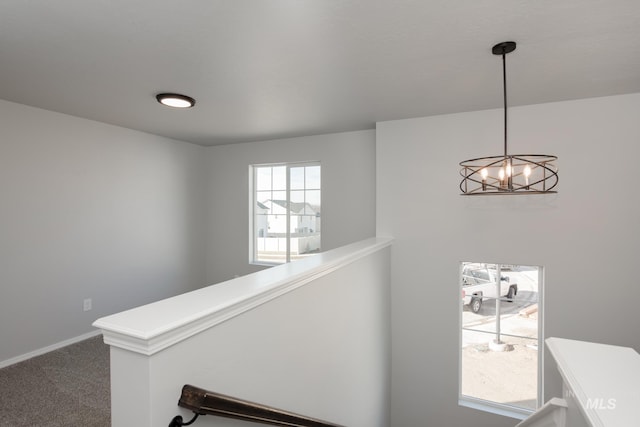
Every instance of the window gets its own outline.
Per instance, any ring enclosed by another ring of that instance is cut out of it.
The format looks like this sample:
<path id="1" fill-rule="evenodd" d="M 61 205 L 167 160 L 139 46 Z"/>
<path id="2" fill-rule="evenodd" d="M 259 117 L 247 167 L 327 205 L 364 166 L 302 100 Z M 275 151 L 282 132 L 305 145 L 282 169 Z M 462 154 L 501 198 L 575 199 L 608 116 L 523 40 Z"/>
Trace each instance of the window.
<path id="1" fill-rule="evenodd" d="M 537 266 L 522 266 L 468 262 L 462 262 L 460 269 L 460 288 L 462 300 L 460 311 L 459 401 L 461 405 L 522 419 L 534 411 L 541 403 L 542 318 L 542 268 Z"/>
<path id="2" fill-rule="evenodd" d="M 317 162 L 267 165 L 255 165 L 251 167 L 253 185 L 251 195 L 251 247 L 250 262 L 261 264 L 276 264 L 288 262 L 319 252 L 321 247 L 321 165 Z"/>

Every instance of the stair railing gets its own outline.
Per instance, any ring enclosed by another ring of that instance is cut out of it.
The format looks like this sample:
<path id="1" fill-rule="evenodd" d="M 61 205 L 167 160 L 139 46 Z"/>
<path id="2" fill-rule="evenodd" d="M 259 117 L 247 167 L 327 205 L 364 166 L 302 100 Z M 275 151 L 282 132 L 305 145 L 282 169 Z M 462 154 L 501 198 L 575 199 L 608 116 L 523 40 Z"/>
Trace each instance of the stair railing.
<path id="1" fill-rule="evenodd" d="M 192 425 L 200 415 L 210 415 L 276 426 L 291 427 L 345 427 L 334 423 L 301 415 L 291 412 L 209 391 L 189 385 L 184 385 L 178 405 L 194 412 L 195 416 L 189 422 L 184 422 L 181 416 L 174 417 L 168 427 L 178 427 Z"/>

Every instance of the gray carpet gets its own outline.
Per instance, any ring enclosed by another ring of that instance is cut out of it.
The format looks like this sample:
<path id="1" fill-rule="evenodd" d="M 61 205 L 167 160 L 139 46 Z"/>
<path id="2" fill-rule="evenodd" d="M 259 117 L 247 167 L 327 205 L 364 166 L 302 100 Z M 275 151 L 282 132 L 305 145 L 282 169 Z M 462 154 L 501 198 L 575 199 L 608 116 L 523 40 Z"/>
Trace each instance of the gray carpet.
<path id="1" fill-rule="evenodd" d="M 106 427 L 110 426 L 110 388 L 109 365 L 109 347 L 103 343 L 101 335 L 60 349 L 5 368 L 0 369 L 0 427 L 60 427 L 81 426 Z"/>

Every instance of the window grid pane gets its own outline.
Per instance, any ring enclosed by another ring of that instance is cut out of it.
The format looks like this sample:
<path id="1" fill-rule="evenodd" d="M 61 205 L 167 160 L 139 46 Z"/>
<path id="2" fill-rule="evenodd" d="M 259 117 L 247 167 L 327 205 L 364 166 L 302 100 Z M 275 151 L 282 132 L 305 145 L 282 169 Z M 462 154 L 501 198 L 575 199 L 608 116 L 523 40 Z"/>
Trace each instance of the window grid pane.
<path id="1" fill-rule="evenodd" d="M 256 181 L 256 191 L 272 190 L 272 167 L 260 167 L 255 169 Z"/>
<path id="2" fill-rule="evenodd" d="M 290 189 L 293 190 L 304 189 L 305 185 L 305 177 L 304 179 L 305 171 L 305 167 L 290 167 Z"/>
<path id="3" fill-rule="evenodd" d="M 320 189 L 321 177 L 320 166 L 310 166 L 305 168 L 305 189 Z"/>
<path id="4" fill-rule="evenodd" d="M 278 167 L 273 167 L 273 179 L 272 190 L 282 190 L 286 191 L 286 166 L 282 166 Z"/>

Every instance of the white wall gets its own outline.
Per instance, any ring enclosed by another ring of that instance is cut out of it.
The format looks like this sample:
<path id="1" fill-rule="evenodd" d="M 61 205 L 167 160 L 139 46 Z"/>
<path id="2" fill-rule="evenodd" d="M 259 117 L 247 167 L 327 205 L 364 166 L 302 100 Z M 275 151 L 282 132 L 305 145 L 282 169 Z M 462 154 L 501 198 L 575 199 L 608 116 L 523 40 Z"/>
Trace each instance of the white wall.
<path id="1" fill-rule="evenodd" d="M 205 148 L 100 123 L 7 102 L 0 102 L 0 363 L 94 330 L 90 325 L 96 318 L 145 303 L 177 294 L 204 285 L 204 242 L 201 233 L 204 155 Z M 84 298 L 93 298 L 93 310 L 83 313 Z"/>
<path id="2" fill-rule="evenodd" d="M 322 228 L 321 245 L 323 251 L 331 249 L 375 235 L 375 130 L 361 131 L 211 147 L 207 149 L 208 185 L 208 208 L 205 229 L 207 244 L 207 283 L 215 283 L 259 270 L 263 267 L 249 265 L 249 166 L 255 164 L 308 161 L 320 161 L 322 168 Z"/>
<path id="3" fill-rule="evenodd" d="M 235 397 L 352 427 L 389 427 L 390 335 L 389 286 L 390 282 L 390 248 L 387 243 L 372 239 L 292 263 L 233 280 L 98 321 L 111 345 L 112 426 L 117 427 L 133 426 L 150 427 L 168 425 L 173 416 L 182 415 L 185 420 L 191 419 L 191 412 L 177 406 L 182 387 L 187 384 Z M 197 426 L 236 427 L 255 425 L 211 416 L 198 418 Z"/>
<path id="4" fill-rule="evenodd" d="M 640 251 L 640 198 L 637 194 L 638 162 L 640 155 L 640 94 L 510 108 L 509 151 L 559 155 L 560 181 L 557 196 L 467 197 L 459 196 L 458 162 L 468 158 L 499 154 L 502 147 L 502 109 L 379 123 L 377 127 L 377 235 L 392 235 L 395 239 L 392 257 L 392 426 L 513 426 L 515 421 L 457 406 L 459 289 L 457 281 L 459 261 L 485 261 L 545 266 L 545 335 L 629 346 L 640 351 L 640 335 L 636 330 L 640 320 L 634 270 Z M 545 368 L 546 399 L 560 392 L 552 362 Z"/>

